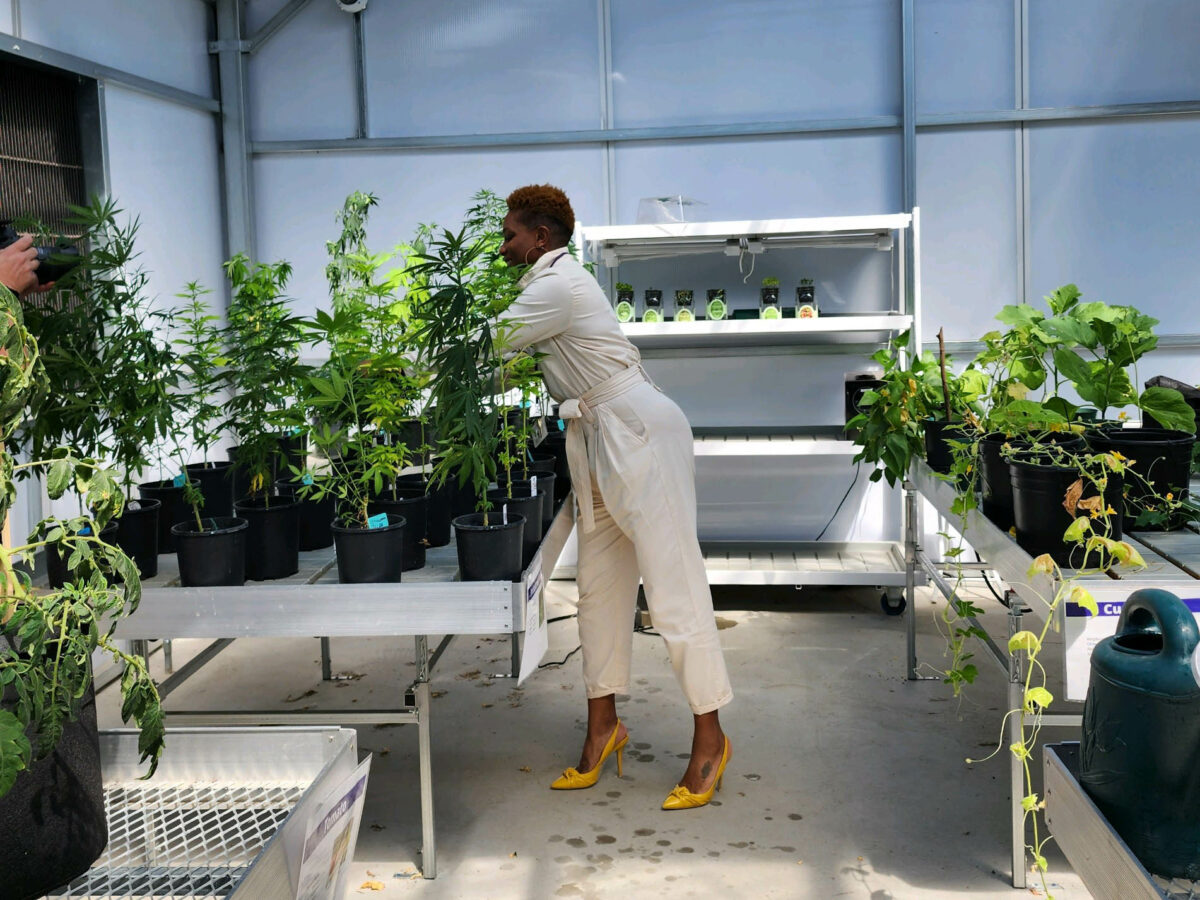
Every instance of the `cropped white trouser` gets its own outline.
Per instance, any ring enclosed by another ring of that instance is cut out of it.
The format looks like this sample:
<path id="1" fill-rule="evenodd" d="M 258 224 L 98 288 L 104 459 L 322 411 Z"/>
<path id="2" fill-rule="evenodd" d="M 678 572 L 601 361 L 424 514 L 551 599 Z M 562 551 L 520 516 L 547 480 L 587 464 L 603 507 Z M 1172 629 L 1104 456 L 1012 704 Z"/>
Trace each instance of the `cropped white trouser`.
<path id="1" fill-rule="evenodd" d="M 695 715 L 717 710 L 733 698 L 719 641 L 709 587 L 697 537 L 693 435 L 680 408 L 640 375 L 611 398 L 588 391 L 568 427 L 583 432 L 590 490 L 579 490 L 579 450 L 570 469 L 582 505 L 590 492 L 591 531 L 586 509 L 579 509 L 578 616 L 584 681 L 589 699 L 629 691 L 634 616 L 640 576 L 655 629 L 663 637 L 676 676 Z"/>

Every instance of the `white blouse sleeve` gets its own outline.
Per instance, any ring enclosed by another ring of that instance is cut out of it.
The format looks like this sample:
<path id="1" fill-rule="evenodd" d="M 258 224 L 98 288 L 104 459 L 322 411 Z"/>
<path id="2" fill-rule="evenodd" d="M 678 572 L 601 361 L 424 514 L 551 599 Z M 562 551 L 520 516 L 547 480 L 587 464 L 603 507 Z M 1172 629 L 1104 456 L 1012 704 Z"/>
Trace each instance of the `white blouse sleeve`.
<path id="1" fill-rule="evenodd" d="M 525 288 L 509 308 L 500 317 L 501 321 L 509 323 L 511 329 L 506 349 L 520 350 L 539 342 L 544 341 L 566 331 L 572 320 L 573 299 L 569 278 L 562 273 L 546 270 L 535 277 Z"/>

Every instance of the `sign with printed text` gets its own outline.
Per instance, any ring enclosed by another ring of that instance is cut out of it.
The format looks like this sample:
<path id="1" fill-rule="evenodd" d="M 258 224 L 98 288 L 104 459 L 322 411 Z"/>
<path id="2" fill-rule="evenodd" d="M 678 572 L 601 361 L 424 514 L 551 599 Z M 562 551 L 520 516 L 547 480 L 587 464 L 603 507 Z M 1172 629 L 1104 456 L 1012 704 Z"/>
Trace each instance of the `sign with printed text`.
<path id="1" fill-rule="evenodd" d="M 1149 583 L 1115 582 L 1111 585 L 1098 585 L 1088 582 L 1086 586 L 1097 602 L 1098 614 L 1093 616 L 1085 609 L 1073 603 L 1066 603 L 1064 607 L 1064 635 L 1065 691 L 1067 700 L 1083 701 L 1086 697 L 1090 674 L 1090 660 L 1093 650 L 1100 641 L 1116 633 L 1117 623 L 1129 595 L 1136 590 L 1147 588 L 1157 588 L 1171 592 L 1180 597 L 1200 623 L 1200 595 L 1193 580 L 1184 581 Z"/>
<path id="2" fill-rule="evenodd" d="M 518 686 L 536 670 L 548 648 L 548 627 L 546 619 L 544 592 L 544 580 L 542 572 L 542 555 L 540 549 L 532 561 L 528 570 L 530 574 L 526 587 L 524 627 L 524 636 L 518 681 Z"/>

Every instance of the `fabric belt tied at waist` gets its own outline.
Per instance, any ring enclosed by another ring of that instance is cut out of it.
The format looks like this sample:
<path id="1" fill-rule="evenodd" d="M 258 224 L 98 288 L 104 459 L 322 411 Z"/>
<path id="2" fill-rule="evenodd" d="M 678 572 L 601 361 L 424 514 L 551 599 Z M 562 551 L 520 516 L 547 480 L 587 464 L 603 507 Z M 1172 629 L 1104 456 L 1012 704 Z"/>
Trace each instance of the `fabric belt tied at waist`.
<path id="1" fill-rule="evenodd" d="M 626 393 L 640 384 L 649 381 L 641 365 L 634 365 L 617 373 L 586 391 L 580 398 L 563 401 L 559 406 L 559 415 L 567 425 L 566 434 L 566 451 L 572 486 L 576 495 L 583 532 L 591 532 L 595 527 L 591 486 L 591 477 L 587 459 L 586 444 L 580 420 L 592 424 L 596 420 L 593 409 Z"/>

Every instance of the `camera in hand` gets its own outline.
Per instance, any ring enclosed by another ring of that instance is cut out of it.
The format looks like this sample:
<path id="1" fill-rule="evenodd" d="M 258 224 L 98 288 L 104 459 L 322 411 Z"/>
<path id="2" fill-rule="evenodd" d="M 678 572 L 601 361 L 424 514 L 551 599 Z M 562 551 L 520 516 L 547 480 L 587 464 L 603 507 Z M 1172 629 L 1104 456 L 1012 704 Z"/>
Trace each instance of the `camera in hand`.
<path id="1" fill-rule="evenodd" d="M 78 248 L 61 239 L 54 245 L 35 246 L 39 265 L 36 271 L 39 284 L 46 284 L 60 279 L 76 267 L 81 260 Z M 20 235 L 10 222 L 0 222 L 0 249 L 4 249 L 19 239 Z"/>

